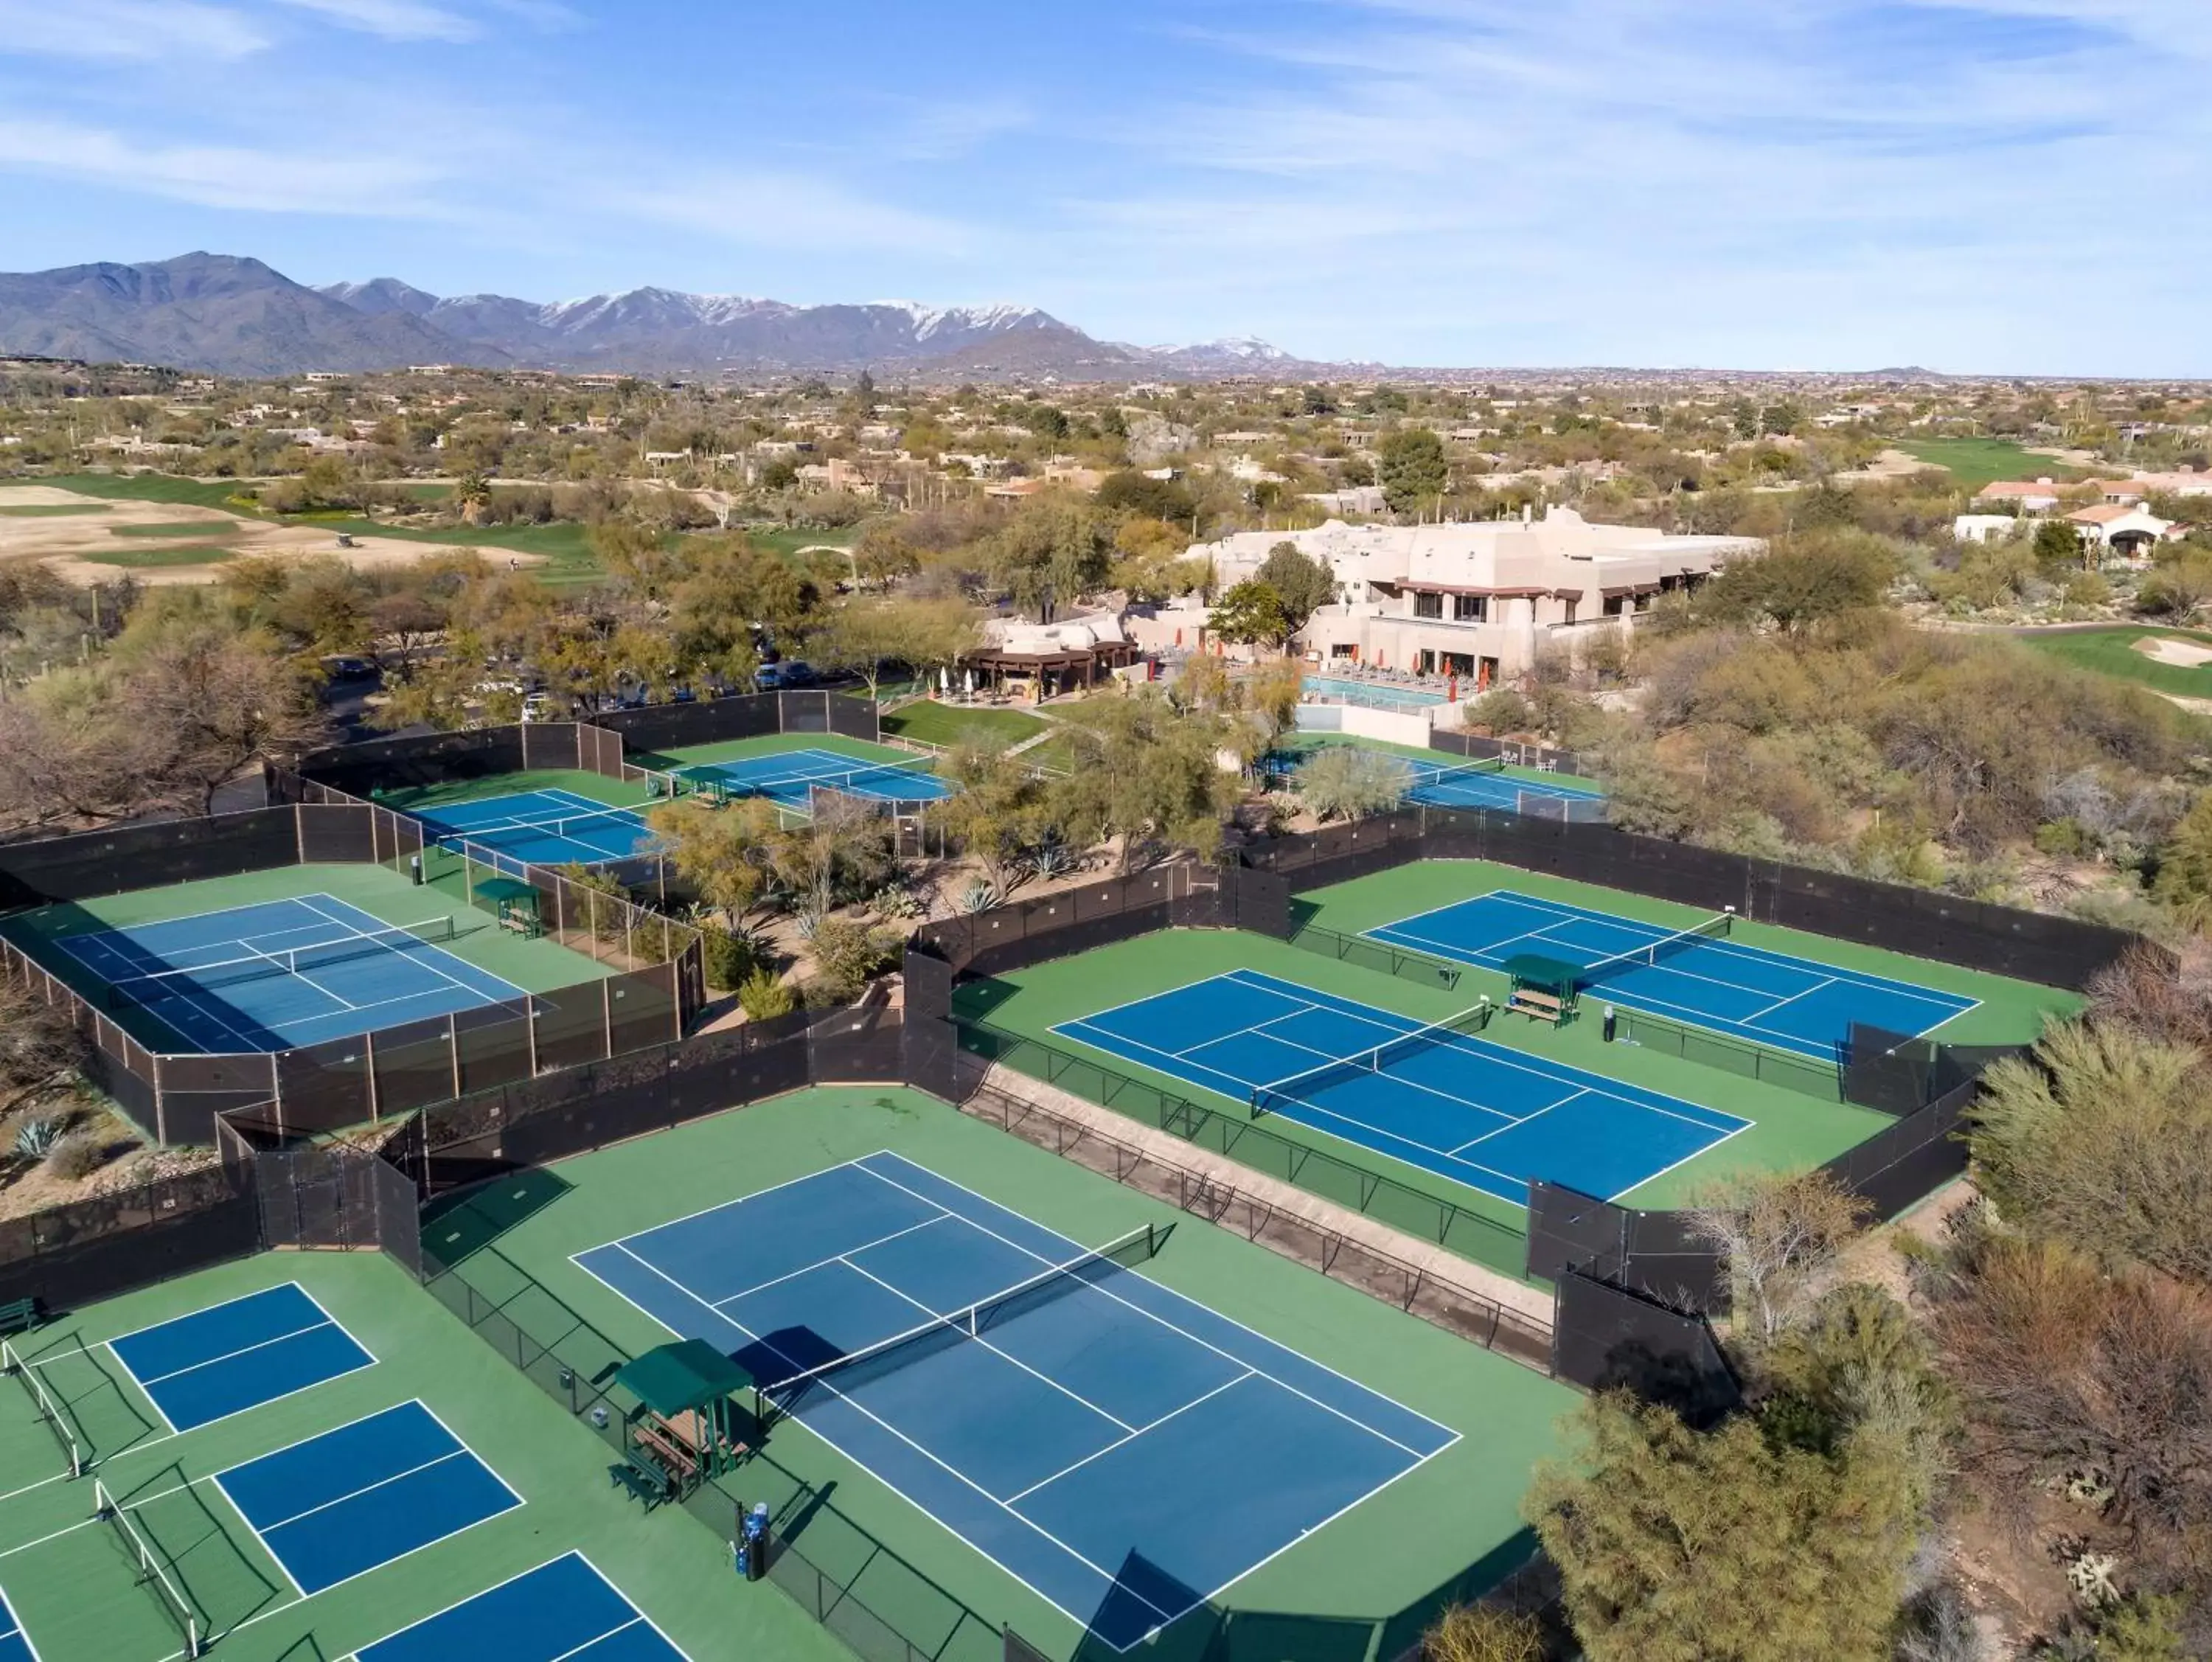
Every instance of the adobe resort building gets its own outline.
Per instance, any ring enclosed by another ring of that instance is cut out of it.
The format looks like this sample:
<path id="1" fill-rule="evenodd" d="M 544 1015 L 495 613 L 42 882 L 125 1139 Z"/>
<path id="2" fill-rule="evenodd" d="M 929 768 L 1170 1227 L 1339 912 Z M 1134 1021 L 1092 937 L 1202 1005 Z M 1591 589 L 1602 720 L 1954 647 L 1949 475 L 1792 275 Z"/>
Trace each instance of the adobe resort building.
<path id="1" fill-rule="evenodd" d="M 1334 520 L 1312 531 L 1239 533 L 1190 551 L 1211 557 L 1222 590 L 1254 575 L 1275 545 L 1287 541 L 1330 566 L 1338 599 L 1316 613 L 1298 637 L 1308 659 L 1323 666 L 1352 665 L 1462 678 L 1479 690 L 1528 670 L 1547 651 L 1577 652 L 1595 633 L 1626 631 L 1658 595 L 1696 585 L 1728 561 L 1764 552 L 1759 539 L 1668 533 L 1650 529 L 1589 523 L 1572 509 L 1553 507 L 1540 519 L 1409 527 L 1351 526 Z"/>

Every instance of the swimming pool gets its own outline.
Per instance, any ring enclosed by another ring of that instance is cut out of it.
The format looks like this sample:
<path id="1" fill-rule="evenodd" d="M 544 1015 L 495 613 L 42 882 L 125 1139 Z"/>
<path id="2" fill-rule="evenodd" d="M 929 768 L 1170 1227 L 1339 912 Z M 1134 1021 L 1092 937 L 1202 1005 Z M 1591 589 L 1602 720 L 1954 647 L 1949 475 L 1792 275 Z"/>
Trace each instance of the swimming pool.
<path id="1" fill-rule="evenodd" d="M 1302 679 L 1304 691 L 1319 697 L 1373 708 L 1403 710 L 1438 706 L 1449 702 L 1443 694 L 1334 677 L 1308 675 Z"/>

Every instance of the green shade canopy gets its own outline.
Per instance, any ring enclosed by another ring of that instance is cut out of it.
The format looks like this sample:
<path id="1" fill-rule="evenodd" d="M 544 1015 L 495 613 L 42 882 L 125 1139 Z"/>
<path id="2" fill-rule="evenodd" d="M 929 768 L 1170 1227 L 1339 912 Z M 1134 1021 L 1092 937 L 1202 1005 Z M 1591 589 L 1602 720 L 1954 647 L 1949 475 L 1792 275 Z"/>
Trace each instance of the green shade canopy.
<path id="1" fill-rule="evenodd" d="M 750 1373 L 702 1340 L 690 1339 L 667 1344 L 644 1354 L 621 1367 L 614 1378 L 647 1408 L 665 1419 L 694 1409 L 705 1409 L 738 1391 L 753 1388 L 757 1382 Z"/>
<path id="2" fill-rule="evenodd" d="M 538 890 L 529 883 L 507 877 L 489 877 L 477 880 L 474 885 L 475 892 L 481 898 L 498 903 L 527 900 L 533 905 L 537 904 Z"/>
<path id="3" fill-rule="evenodd" d="M 1582 966 L 1537 954 L 1518 954 L 1506 959 L 1503 967 L 1516 986 L 1526 986 L 1552 993 L 1565 1000 L 1571 997 L 1576 990 Z"/>

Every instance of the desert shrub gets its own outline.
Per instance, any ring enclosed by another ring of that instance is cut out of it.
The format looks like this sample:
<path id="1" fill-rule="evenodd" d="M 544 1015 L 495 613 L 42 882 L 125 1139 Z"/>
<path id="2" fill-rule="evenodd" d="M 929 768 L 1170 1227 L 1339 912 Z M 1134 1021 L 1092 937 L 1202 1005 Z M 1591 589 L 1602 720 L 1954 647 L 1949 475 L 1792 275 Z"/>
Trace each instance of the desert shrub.
<path id="1" fill-rule="evenodd" d="M 703 970 L 707 986 L 719 992 L 737 989 L 756 966 L 758 959 L 750 941 L 716 928 L 708 928 L 702 929 Z"/>
<path id="2" fill-rule="evenodd" d="M 60 1179 L 77 1182 L 93 1174 L 105 1161 L 106 1153 L 98 1136 L 80 1130 L 64 1136 L 55 1143 L 46 1157 L 46 1168 Z"/>
<path id="3" fill-rule="evenodd" d="M 1396 808 L 1410 787 L 1413 777 L 1407 764 L 1394 755 L 1353 746 L 1340 746 L 1322 749 L 1302 766 L 1296 776 L 1296 790 L 1307 807 L 1321 819 L 1358 819 Z"/>
<path id="4" fill-rule="evenodd" d="M 1421 1662 L 1542 1662 L 1541 1628 L 1534 1616 L 1481 1605 L 1453 1605 L 1443 1611 L 1421 1636 Z"/>
<path id="5" fill-rule="evenodd" d="M 765 1020 L 789 1014 L 797 1005 L 796 995 L 772 971 L 763 966 L 756 968 L 738 989 L 739 1004 L 750 1020 Z"/>

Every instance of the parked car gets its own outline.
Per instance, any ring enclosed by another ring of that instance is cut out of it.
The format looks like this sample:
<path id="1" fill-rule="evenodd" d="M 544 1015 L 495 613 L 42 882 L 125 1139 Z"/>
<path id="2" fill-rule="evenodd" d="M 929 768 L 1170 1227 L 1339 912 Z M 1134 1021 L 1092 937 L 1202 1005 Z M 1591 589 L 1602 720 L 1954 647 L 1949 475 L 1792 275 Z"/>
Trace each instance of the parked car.
<path id="1" fill-rule="evenodd" d="M 334 681 L 366 679 L 375 674 L 375 667 L 365 659 L 350 655 L 334 655 L 324 658 L 322 666 L 329 679 Z"/>
<path id="2" fill-rule="evenodd" d="M 819 679 L 816 671 L 805 662 L 795 661 L 787 661 L 781 667 L 782 671 L 782 685 L 787 688 L 814 686 Z"/>
<path id="3" fill-rule="evenodd" d="M 551 696 L 543 692 L 532 692 L 525 697 L 521 709 L 521 718 L 525 722 L 544 721 L 559 719 L 559 712 Z"/>

